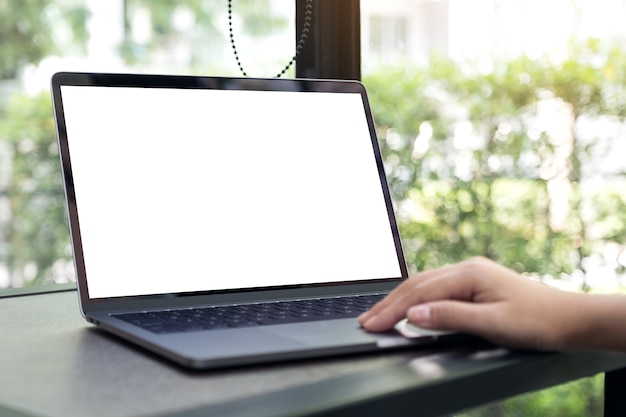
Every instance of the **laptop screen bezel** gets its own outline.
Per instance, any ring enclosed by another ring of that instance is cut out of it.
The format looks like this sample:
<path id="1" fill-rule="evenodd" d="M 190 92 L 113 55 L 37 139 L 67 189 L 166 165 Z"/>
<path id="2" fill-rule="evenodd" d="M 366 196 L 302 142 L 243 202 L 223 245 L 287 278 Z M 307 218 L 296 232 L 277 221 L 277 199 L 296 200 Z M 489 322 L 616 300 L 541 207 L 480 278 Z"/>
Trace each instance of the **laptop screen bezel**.
<path id="1" fill-rule="evenodd" d="M 375 292 L 389 289 L 409 276 L 403 252 L 401 240 L 386 177 L 371 110 L 364 85 L 357 81 L 345 80 L 279 79 L 167 75 L 61 72 L 52 77 L 52 95 L 63 179 L 78 291 L 83 312 L 125 308 L 132 302 L 138 308 L 157 308 L 161 305 L 213 302 L 222 303 L 250 300 L 259 298 L 274 299 L 286 297 L 344 294 L 370 291 Z M 61 86 L 92 86 L 197 89 L 229 89 L 242 90 L 358 93 L 362 98 L 380 180 L 401 275 L 363 281 L 305 284 L 275 287 L 259 287 L 234 290 L 221 290 L 201 292 L 145 295 L 103 298 L 90 298 L 84 261 L 74 185 L 61 92 Z"/>

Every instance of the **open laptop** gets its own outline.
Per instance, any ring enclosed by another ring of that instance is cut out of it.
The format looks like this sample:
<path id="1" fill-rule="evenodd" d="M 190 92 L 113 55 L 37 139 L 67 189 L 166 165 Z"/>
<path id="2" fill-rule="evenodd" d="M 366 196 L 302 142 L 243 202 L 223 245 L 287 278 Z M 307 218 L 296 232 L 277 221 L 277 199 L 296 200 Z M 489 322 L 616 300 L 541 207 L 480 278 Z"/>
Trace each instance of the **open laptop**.
<path id="1" fill-rule="evenodd" d="M 52 90 L 81 311 L 89 322 L 189 368 L 208 368 L 369 351 L 432 342 L 444 334 L 397 325 L 397 330 L 386 334 L 369 334 L 360 328 L 355 318 L 408 276 L 375 131 L 364 85 L 353 81 L 295 80 L 125 74 L 65 73 L 53 75 Z"/>

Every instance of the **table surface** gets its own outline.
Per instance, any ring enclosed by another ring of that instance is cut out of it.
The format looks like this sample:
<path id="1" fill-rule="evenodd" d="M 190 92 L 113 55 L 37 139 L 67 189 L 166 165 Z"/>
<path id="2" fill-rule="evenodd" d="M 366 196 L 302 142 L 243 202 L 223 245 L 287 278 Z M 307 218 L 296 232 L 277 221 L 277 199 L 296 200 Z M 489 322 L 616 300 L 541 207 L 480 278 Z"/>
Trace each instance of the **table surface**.
<path id="1" fill-rule="evenodd" d="M 416 348 L 388 353 L 366 354 L 208 371 L 187 371 L 90 326 L 79 314 L 76 291 L 7 297 L 0 299 L 0 414 L 20 416 L 105 416 L 109 417 L 164 416 L 188 417 L 205 415 L 236 416 L 288 416 L 355 415 L 362 416 L 388 414 L 398 415 L 441 415 L 598 373 L 626 367 L 626 355 L 610 353 L 549 353 L 515 352 L 487 345 Z"/>

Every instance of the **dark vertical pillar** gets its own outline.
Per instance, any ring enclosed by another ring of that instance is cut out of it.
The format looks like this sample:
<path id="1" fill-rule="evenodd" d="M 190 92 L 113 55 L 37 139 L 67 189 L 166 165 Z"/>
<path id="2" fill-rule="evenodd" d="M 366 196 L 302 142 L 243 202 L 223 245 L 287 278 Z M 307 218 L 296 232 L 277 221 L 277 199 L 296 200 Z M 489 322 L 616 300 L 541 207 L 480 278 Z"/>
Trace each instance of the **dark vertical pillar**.
<path id="1" fill-rule="evenodd" d="M 360 0 L 314 0 L 311 2 L 312 8 L 311 23 L 306 42 L 303 47 L 296 62 L 296 77 L 301 78 L 351 79 L 360 80 L 361 76 Z M 299 39 L 305 24 L 307 0 L 296 0 L 296 43 Z"/>
<path id="2" fill-rule="evenodd" d="M 626 368 L 616 370 L 605 373 L 604 392 L 605 396 L 604 401 L 604 417 L 621 417 L 626 416 Z"/>

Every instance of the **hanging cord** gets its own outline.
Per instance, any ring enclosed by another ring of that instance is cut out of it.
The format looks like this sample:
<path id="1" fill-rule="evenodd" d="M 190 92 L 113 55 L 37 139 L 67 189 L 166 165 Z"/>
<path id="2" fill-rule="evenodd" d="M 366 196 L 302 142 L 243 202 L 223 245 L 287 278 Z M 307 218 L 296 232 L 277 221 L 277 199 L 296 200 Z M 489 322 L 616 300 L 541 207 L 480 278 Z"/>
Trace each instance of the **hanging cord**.
<path id="1" fill-rule="evenodd" d="M 312 0 L 306 0 L 306 4 L 304 22 L 302 31 L 295 49 L 295 53 L 289 62 L 285 66 L 274 78 L 280 78 L 294 63 L 297 59 L 307 39 L 311 24 L 313 9 Z M 228 0 L 228 21 L 230 42 L 238 68 L 245 77 L 248 77 L 248 75 L 242 66 L 236 46 L 234 37 L 232 21 L 232 0 Z"/>

